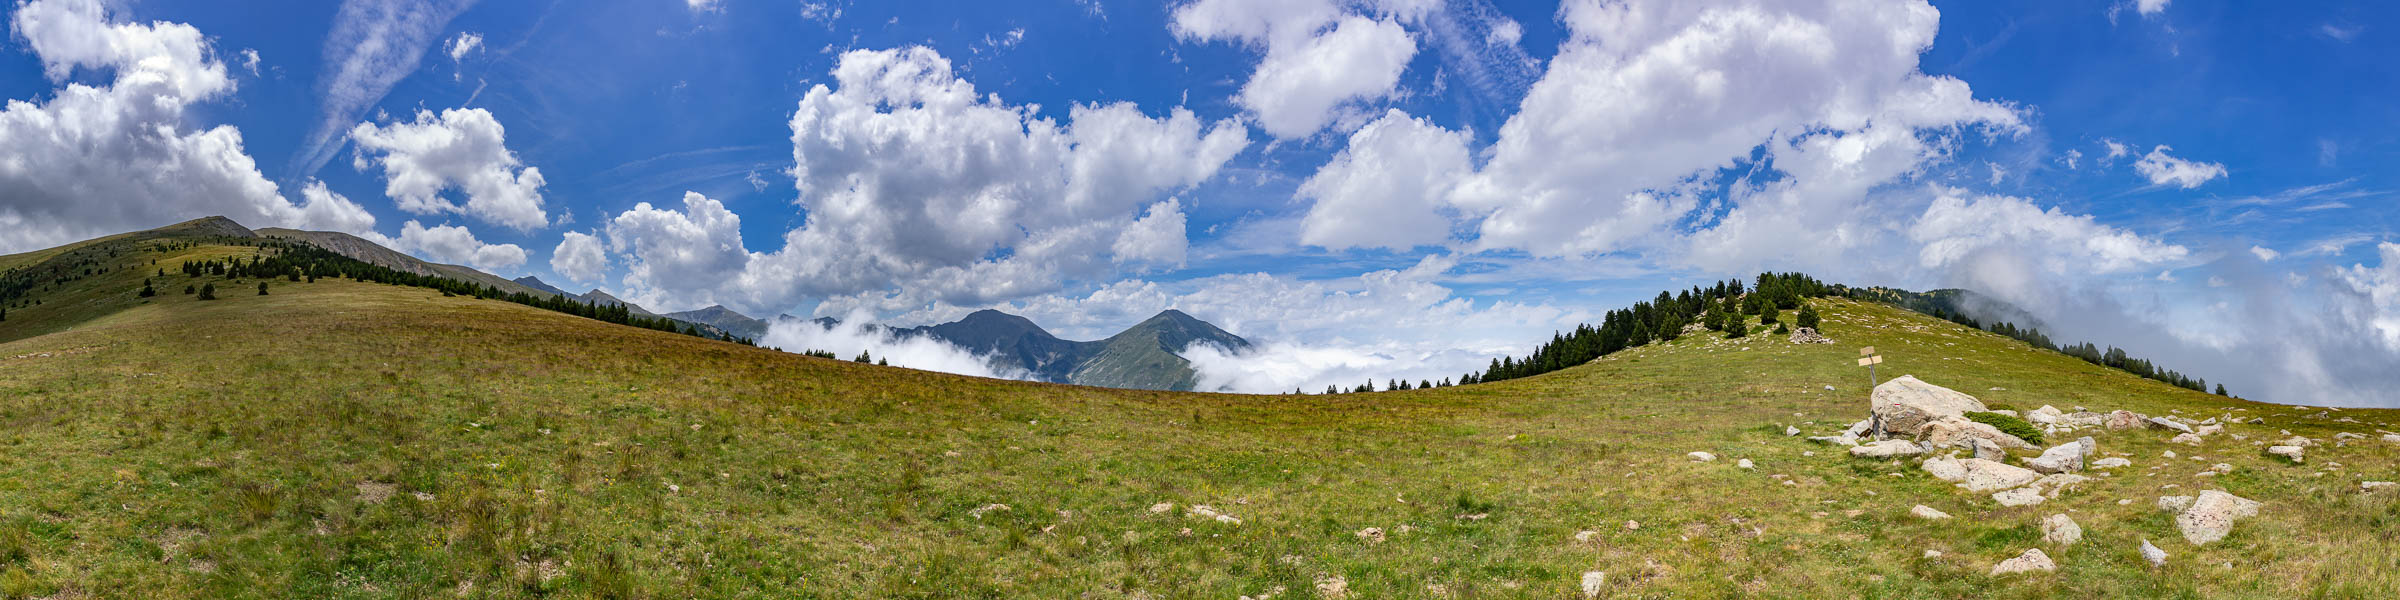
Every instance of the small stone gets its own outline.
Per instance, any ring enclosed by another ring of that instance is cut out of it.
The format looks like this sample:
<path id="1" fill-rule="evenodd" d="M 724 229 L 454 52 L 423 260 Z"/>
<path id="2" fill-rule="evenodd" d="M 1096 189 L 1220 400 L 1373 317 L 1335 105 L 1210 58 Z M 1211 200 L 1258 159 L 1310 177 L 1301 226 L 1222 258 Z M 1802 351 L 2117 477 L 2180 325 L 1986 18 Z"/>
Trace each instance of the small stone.
<path id="1" fill-rule="evenodd" d="M 2091 463 L 2091 467 L 2097 469 L 2119 468 L 2128 467 L 2132 464 L 2130 460 L 2119 457 L 2109 457 L 2096 460 Z"/>
<path id="2" fill-rule="evenodd" d="M 2017 557 L 2001 562 L 1992 569 L 1990 575 L 1995 576 L 2010 574 L 2040 571 L 2045 572 L 2056 571 L 2056 565 L 2049 557 L 2038 548 L 2028 550 Z"/>
<path id="3" fill-rule="evenodd" d="M 1596 598 L 1604 590 L 1606 575 L 1601 571 L 1588 571 L 1582 575 L 1580 583 L 1581 590 L 1586 598 Z"/>
<path id="4" fill-rule="evenodd" d="M 2294 445 L 2279 445 L 2266 448 L 2265 452 L 2270 455 L 2283 457 L 2295 463 L 2305 462 L 2304 457 L 2305 447 Z"/>
<path id="5" fill-rule="evenodd" d="M 1623 525 L 1624 529 L 1629 530 L 1638 530 L 1642 527 L 1638 521 L 1628 520 Z"/>
<path id="6" fill-rule="evenodd" d="M 2140 545 L 2140 553 L 2143 559 L 2150 563 L 2154 567 L 2162 567 L 2168 555 L 2161 549 L 2145 538 Z"/>
<path id="7" fill-rule="evenodd" d="M 1384 542 L 1386 538 L 1384 531 L 1378 527 L 1368 527 L 1358 531 L 1354 535 L 1358 538 L 1371 544 L 1379 544 Z"/>
<path id="8" fill-rule="evenodd" d="M 1924 505 L 1918 505 L 1911 509 L 1910 514 L 1921 519 L 1934 520 L 1950 519 L 1953 516 L 1943 512 Z"/>
<path id="9" fill-rule="evenodd" d="M 2082 528 L 2070 517 L 2063 513 L 2049 516 L 2043 522 L 2044 542 L 2065 546 L 2074 544 L 2082 538 Z"/>
<path id="10" fill-rule="evenodd" d="M 1157 514 L 1169 512 L 1174 508 L 1174 504 L 1170 502 L 1160 502 L 1149 507 L 1149 512 L 1153 514 Z"/>
<path id="11" fill-rule="evenodd" d="M 1922 556 L 1926 559 L 1934 559 L 1942 557 L 1943 553 L 1937 550 L 1931 550 L 1929 549 L 1924 552 Z"/>
<path id="12" fill-rule="evenodd" d="M 1741 469 L 1748 470 L 1755 469 L 1755 464 L 1749 459 L 1744 458 L 1737 461 L 1736 466 Z"/>
<path id="13" fill-rule="evenodd" d="M 1588 530 L 1584 530 L 1576 533 L 1573 537 L 1578 543 L 1587 543 L 1596 538 L 1599 532 Z"/>
<path id="14" fill-rule="evenodd" d="M 2177 435 L 2170 439 L 2170 443 L 2184 444 L 2197 446 L 2205 442 L 2202 437 L 2193 433 L 2183 433 Z"/>
<path id="15" fill-rule="evenodd" d="M 1717 458 L 1713 454 L 1706 452 L 1690 452 L 1685 456 L 1696 462 L 1710 462 Z"/>
<path id="16" fill-rule="evenodd" d="M 2396 485 L 2400 485 L 2394 482 L 2384 481 L 2365 481 L 2361 482 L 2361 491 L 2368 492 L 2385 489 L 2393 489 Z"/>
<path id="17" fill-rule="evenodd" d="M 998 511 L 1007 511 L 1012 508 L 1004 504 L 992 503 L 968 511 L 969 515 L 974 518 L 980 520 L 983 515 L 989 512 Z"/>

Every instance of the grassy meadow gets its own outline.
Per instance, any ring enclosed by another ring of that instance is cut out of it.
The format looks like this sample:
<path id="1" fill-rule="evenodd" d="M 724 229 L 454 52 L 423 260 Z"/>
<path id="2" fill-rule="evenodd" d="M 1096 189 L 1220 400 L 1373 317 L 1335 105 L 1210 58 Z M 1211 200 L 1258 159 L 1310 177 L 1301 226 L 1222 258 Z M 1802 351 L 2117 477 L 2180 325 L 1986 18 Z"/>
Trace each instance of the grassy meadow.
<path id="1" fill-rule="evenodd" d="M 587 320 L 508 303 L 336 279 L 273 284 L 271 296 L 216 278 L 219 301 L 183 296 L 179 260 L 254 250 L 208 245 L 167 255 L 129 254 L 116 279 L 92 278 L 0 321 L 0 598 L 1259 598 L 1579 598 L 1585 572 L 1605 572 L 1599 597 L 1944 598 L 2146 597 L 2387 598 L 2400 588 L 2400 492 L 2361 493 L 2360 480 L 2400 480 L 2400 446 L 2377 441 L 2395 413 L 2266 405 L 2194 393 L 1887 306 L 1817 299 L 1831 346 L 1699 333 L 1542 376 L 1475 386 L 1335 396 L 1254 396 L 1127 391 L 979 379 L 813 358 Z M 1887 357 L 1879 376 L 1911 375 L 2009 406 L 2258 418 L 2186 447 L 2156 429 L 2091 432 L 2104 455 L 2134 461 L 2039 506 L 2009 508 L 1927 476 L 1910 461 L 1868 461 L 1807 440 L 1865 418 L 1868 376 L 1852 359 L 1869 344 Z M 2219 488 L 2266 504 L 2218 543 L 2194 548 L 2153 500 Z M 2288 432 L 2326 441 L 2298 465 L 2267 459 L 2255 444 Z M 2038 546 L 2059 562 L 2057 573 L 1989 577 L 1991 565 Z M 2086 532 L 2071 548 L 2042 543 L 2039 519 L 2069 513 Z M 171 273 L 147 303 L 130 297 L 154 258 Z M 2172 556 L 2154 570 L 2135 551 L 2147 538 Z M 1941 522 L 1908 517 L 1918 503 L 1958 516 Z M 2227 476 L 2198 475 L 2220 461 L 2236 466 Z M 2337 448 L 2337 431 L 2369 436 Z"/>

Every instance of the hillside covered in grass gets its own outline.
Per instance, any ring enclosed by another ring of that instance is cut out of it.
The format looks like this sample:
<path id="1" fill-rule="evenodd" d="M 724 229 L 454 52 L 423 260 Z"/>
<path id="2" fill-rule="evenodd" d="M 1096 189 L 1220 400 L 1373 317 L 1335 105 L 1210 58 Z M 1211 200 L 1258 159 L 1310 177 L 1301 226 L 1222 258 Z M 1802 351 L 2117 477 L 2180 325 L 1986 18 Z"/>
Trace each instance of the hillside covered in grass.
<path id="1" fill-rule="evenodd" d="M 2400 478 L 2392 412 L 2271 406 L 2197 393 L 1883 304 L 1815 299 L 1829 345 L 1702 332 L 1615 352 L 1583 366 L 1491 383 L 1373 394 L 1256 396 L 1132 391 L 980 379 L 806 357 L 426 289 L 330 278 L 270 285 L 182 275 L 172 265 L 258 252 L 193 236 L 167 250 L 91 254 L 92 275 L 42 285 L 40 305 L 10 309 L 0 335 L 0 598 L 651 598 L 894 598 L 2225 597 L 2385 597 L 2400 586 L 2400 494 L 2361 486 Z M 2183 444 L 2157 428 L 2089 428 L 2052 438 L 2094 437 L 2094 458 L 2127 460 L 2038 505 L 2009 507 L 1931 476 L 1915 459 L 1873 460 L 1806 438 L 1836 435 L 1867 415 L 1869 375 L 1853 362 L 1861 345 L 1880 349 L 1883 378 L 1906 374 L 2024 414 L 2042 406 L 2219 420 L 2225 430 Z M 2218 542 L 2191 544 L 2157 499 L 2219 489 L 2262 504 Z M 2038 547 L 2056 571 L 1993 576 L 1994 566 Z M 2081 526 L 2079 542 L 2045 542 L 2042 521 L 2063 513 Z M 2317 440 L 2300 462 L 2264 453 L 2268 441 Z M 54 259 L 57 253 L 0 257 L 0 269 Z M 213 282 L 220 298 L 202 302 L 180 290 Z M 2168 553 L 2160 567 L 2141 558 L 2144 540 Z M 1932 521 L 1910 515 L 1919 504 L 1953 516 Z M 165 294 L 136 297 L 144 277 Z"/>

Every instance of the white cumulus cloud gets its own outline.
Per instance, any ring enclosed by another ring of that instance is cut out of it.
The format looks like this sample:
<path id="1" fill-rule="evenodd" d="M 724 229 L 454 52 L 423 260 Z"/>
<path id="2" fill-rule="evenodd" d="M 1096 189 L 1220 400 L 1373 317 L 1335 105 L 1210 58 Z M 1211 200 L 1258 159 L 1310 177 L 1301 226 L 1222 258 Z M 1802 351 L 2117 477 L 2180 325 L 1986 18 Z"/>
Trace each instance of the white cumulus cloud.
<path id="1" fill-rule="evenodd" d="M 418 214 L 463 213 L 484 221 L 523 230 L 539 228 L 547 222 L 541 189 L 545 182 L 538 168 L 522 165 L 516 155 L 505 147 L 505 129 L 487 110 L 476 108 L 418 112 L 413 121 L 387 124 L 361 123 L 350 131 L 359 153 L 353 165 L 361 171 L 380 166 L 386 180 L 386 192 L 402 210 Z M 456 190 L 467 197 L 463 206 L 440 195 L 447 190 Z"/>
<path id="2" fill-rule="evenodd" d="M 438 262 L 467 265 L 484 271 L 503 273 L 525 264 L 527 252 L 515 244 L 489 244 L 480 240 L 465 227 L 452 225 L 426 227 L 412 220 L 405 223 L 399 237 L 387 239 L 370 238 L 400 251 L 411 253 Z"/>
<path id="3" fill-rule="evenodd" d="M 1389 1 L 1367 4 L 1377 15 L 1358 14 L 1331 0 L 1199 0 L 1176 7 L 1171 27 L 1180 39 L 1203 41 L 1236 41 L 1264 51 L 1258 66 L 1236 100 L 1255 116 L 1260 127 L 1278 138 L 1306 137 L 1334 122 L 1341 112 L 1359 102 L 1388 98 L 1395 93 L 1400 77 L 1417 51 L 1416 39 L 1402 25 L 1402 21 L 1420 18 L 1433 7 L 1429 2 Z"/>
<path id="4" fill-rule="evenodd" d="M 1439 245 L 1448 240 L 1451 220 L 1444 214 L 1448 193 L 1473 169 L 1468 150 L 1470 141 L 1463 132 L 1453 132 L 1395 109 L 1351 134 L 1346 147 L 1298 188 L 1298 196 L 1313 203 L 1302 223 L 1300 242 L 1336 250 L 1354 247 L 1381 247 L 1404 250 L 1417 246 Z"/>
<path id="5" fill-rule="evenodd" d="M 2192 161 L 2166 154 L 2170 147 L 2160 144 L 2134 164 L 2136 171 L 2155 185 L 2171 185 L 2184 189 L 2193 189 L 2213 179 L 2225 177 L 2228 171 L 2222 164 Z"/>
<path id="6" fill-rule="evenodd" d="M 746 252 L 736 229 L 708 225 L 739 221 L 712 200 L 683 214 L 691 227 L 611 230 L 611 249 L 642 255 L 639 239 L 668 239 L 663 232 L 688 232 L 666 246 L 696 248 L 688 254 L 711 258 L 685 274 L 642 269 L 652 258 L 634 257 L 628 281 L 635 294 L 677 298 L 676 304 L 720 303 L 765 312 L 785 310 L 804 297 L 858 295 L 851 303 L 921 305 L 934 299 L 978 303 L 1050 292 L 1070 281 L 1111 275 L 1118 266 L 1159 267 L 1182 263 L 1183 203 L 1162 196 L 1213 178 L 1221 166 L 1248 145 L 1246 129 L 1230 119 L 1208 124 L 1181 107 L 1154 118 L 1129 103 L 1072 106 L 1063 124 L 992 96 L 979 96 L 971 83 L 954 75 L 949 61 L 928 48 L 843 53 L 831 84 L 813 86 L 792 113 L 793 175 L 807 219 L 773 252 Z M 661 217 L 636 210 L 634 223 Z"/>
<path id="7" fill-rule="evenodd" d="M 609 261 L 604 245 L 599 236 L 581 232 L 567 232 L 558 246 L 554 249 L 550 263 L 554 271 L 579 283 L 590 283 L 605 282 Z"/>
<path id="8" fill-rule="evenodd" d="M 235 85 L 204 34 L 189 25 L 166 22 L 131 23 L 95 0 L 40 0 L 18 4 L 10 20 L 10 32 L 38 57 L 45 76 L 58 85 L 46 102 L 10 100 L 0 110 L 0 242 L 0 252 L 23 251 L 209 215 L 223 215 L 254 227 L 272 226 L 357 231 L 373 226 L 372 215 L 312 181 L 304 192 L 305 204 L 295 204 L 261 174 L 243 147 L 242 132 L 231 126 L 197 127 L 186 118 L 191 106 L 229 96 Z M 106 83 L 97 86 L 69 82 L 78 71 L 107 75 Z"/>

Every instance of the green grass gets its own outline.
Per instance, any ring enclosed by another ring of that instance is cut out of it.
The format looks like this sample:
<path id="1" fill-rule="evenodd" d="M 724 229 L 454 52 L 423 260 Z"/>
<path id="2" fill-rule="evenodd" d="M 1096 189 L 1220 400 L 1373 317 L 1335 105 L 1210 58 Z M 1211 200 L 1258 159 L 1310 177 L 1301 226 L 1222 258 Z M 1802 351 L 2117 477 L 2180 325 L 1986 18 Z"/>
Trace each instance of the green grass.
<path id="1" fill-rule="evenodd" d="M 1476 386 L 1339 396 L 1244 396 L 1111 390 L 978 379 L 811 358 L 592 321 L 506 303 L 331 279 L 193 302 L 176 274 L 151 303 L 118 300 L 98 282 L 0 322 L 0 596 L 125 598 L 708 597 L 1229 598 L 1285 588 L 1284 598 L 1309 598 L 1320 577 L 1341 576 L 1355 598 L 1571 597 L 1583 571 L 1607 571 L 1609 597 L 2378 597 L 2400 587 L 2400 507 L 2393 494 L 2359 495 L 2358 479 L 2393 479 L 2400 453 L 2376 441 L 2310 448 L 2308 465 L 2273 464 L 2246 440 L 2391 429 L 2392 412 L 2303 410 L 2197 394 L 1885 306 L 1819 300 L 1831 346 L 1702 333 L 1543 376 Z M 1863 461 L 1806 441 L 1864 417 L 1867 375 L 1853 365 L 1857 345 L 1885 354 L 1882 375 L 1910 374 L 1993 402 L 2267 420 L 2232 426 L 2200 447 L 2168 444 L 2157 430 L 2094 432 L 2102 456 L 2129 455 L 2135 464 L 2040 506 L 2010 509 L 1925 476 L 1907 462 Z M 2152 499 L 2219 487 L 2268 504 L 2217 545 L 2190 547 Z M 1990 579 L 1990 565 L 2039 544 L 2038 519 L 2069 510 L 2086 531 L 2077 547 L 2044 547 L 2063 567 L 2056 574 Z M 2151 571 L 2134 553 L 2145 537 L 2174 555 L 2166 569 Z M 1207 505 L 1240 518 L 1239 526 L 1182 515 L 1188 505 Z M 1905 516 L 1918 503 L 1958 516 L 1943 522 Z M 2225 477 L 2196 476 L 2217 461 L 2238 467 Z M 1380 545 L 1354 535 L 1369 526 L 1388 533 Z M 1688 451 L 1715 452 L 1718 462 L 1690 463 Z"/>
<path id="2" fill-rule="evenodd" d="M 2045 444 L 2042 431 L 2023 419 L 2015 416 L 1994 412 L 1970 411 L 1963 414 L 1966 418 L 1974 422 L 1990 425 L 2002 432 L 2038 446 Z"/>

